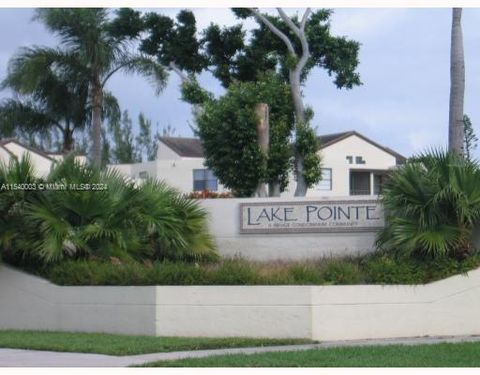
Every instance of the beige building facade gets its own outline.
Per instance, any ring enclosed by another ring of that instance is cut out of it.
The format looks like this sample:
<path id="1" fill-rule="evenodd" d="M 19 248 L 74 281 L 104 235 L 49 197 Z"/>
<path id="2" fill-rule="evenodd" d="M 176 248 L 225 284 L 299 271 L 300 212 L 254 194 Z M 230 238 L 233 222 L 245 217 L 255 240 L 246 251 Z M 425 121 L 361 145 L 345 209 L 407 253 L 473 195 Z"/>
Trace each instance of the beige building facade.
<path id="1" fill-rule="evenodd" d="M 12 159 L 21 160 L 24 156 L 28 157 L 33 167 L 35 174 L 39 177 L 46 177 L 55 163 L 63 158 L 63 154 L 52 153 L 48 153 L 36 148 L 24 144 L 15 139 L 9 139 L 0 139 L 0 164 L 8 165 Z M 74 158 L 81 163 L 85 163 L 87 158 L 83 155 L 79 155 Z"/>
<path id="2" fill-rule="evenodd" d="M 380 191 L 383 178 L 387 172 L 404 162 L 405 158 L 399 154 L 354 131 L 344 132 L 319 136 L 319 141 L 321 145 L 319 152 L 322 158 L 322 181 L 308 190 L 307 197 L 322 197 L 360 195 L 377 195 Z M 206 189 L 212 191 L 223 192 L 227 190 L 205 166 L 205 161 L 202 146 L 200 139 L 190 138 L 161 137 L 159 143 L 156 160 L 142 163 L 109 165 L 129 178 L 140 180 L 147 177 L 159 178 L 184 193 Z M 292 197 L 295 189 L 295 181 L 292 174 L 288 187 L 281 197 Z"/>

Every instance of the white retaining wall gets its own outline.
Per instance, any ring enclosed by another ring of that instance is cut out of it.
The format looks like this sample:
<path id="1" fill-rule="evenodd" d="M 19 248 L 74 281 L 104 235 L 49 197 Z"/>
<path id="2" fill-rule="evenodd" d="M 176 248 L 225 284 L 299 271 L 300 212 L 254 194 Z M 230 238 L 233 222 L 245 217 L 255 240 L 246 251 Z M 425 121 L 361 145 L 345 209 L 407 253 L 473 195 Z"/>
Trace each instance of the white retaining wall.
<path id="1" fill-rule="evenodd" d="M 294 234 L 290 233 L 272 234 L 240 234 L 240 203 L 255 203 L 292 202 L 292 198 L 237 198 L 235 199 L 211 199 L 199 200 L 200 204 L 209 211 L 209 229 L 215 239 L 220 254 L 225 257 L 240 256 L 255 260 L 266 261 L 282 259 L 287 260 L 317 259 L 323 257 L 334 257 L 355 256 L 374 251 L 376 231 L 364 232 L 326 233 L 300 233 Z M 295 197 L 295 202 L 307 202 L 329 200 L 339 201 L 344 200 L 350 201 L 372 199 L 370 196 L 351 196 L 347 197 L 325 197 L 305 198 Z"/>
<path id="2" fill-rule="evenodd" d="M 480 269 L 470 272 L 467 277 L 460 275 L 430 284 L 417 286 L 384 286 L 376 285 L 342 286 L 182 286 L 114 287 L 59 287 L 39 278 L 18 271 L 0 264 L 0 329 L 23 329 L 101 332 L 166 336 L 196 336 L 223 337 L 228 336 L 313 338 L 317 340 L 338 340 L 446 335 L 480 335 Z"/>
<path id="3" fill-rule="evenodd" d="M 98 332 L 155 335 L 155 294 L 156 286 L 139 287 L 111 286 L 92 287 L 88 286 L 72 287 L 63 287 L 55 285 L 43 279 L 26 274 L 0 264 L 0 329 L 23 329 Z"/>

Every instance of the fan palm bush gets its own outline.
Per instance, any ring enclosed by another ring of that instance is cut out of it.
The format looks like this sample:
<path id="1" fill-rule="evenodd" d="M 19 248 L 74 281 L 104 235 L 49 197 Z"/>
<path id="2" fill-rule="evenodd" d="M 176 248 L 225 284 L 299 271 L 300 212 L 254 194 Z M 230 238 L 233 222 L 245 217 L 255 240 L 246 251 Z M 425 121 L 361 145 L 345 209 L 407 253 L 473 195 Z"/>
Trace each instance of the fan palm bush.
<path id="1" fill-rule="evenodd" d="M 35 173 L 27 153 L 19 160 L 12 158 L 8 164 L 0 163 L 0 249 L 7 251 L 12 249 L 12 245 L 20 239 L 25 225 L 23 214 L 25 205 L 35 192 L 28 189 L 28 185 L 33 186 L 34 183 L 39 182 L 39 179 L 35 177 Z M 15 184 L 24 184 L 24 186 L 15 186 Z"/>
<path id="2" fill-rule="evenodd" d="M 380 248 L 397 251 L 402 254 L 437 257 L 446 255 L 463 257 L 471 253 L 474 249 L 472 242 L 472 232 L 480 219 L 480 170 L 478 164 L 454 153 L 437 150 L 433 150 L 414 157 L 397 170 L 392 172 L 383 189 L 383 201 L 385 209 L 386 228 L 378 234 L 377 243 Z"/>
<path id="3" fill-rule="evenodd" d="M 47 263 L 55 262 L 70 258 L 104 258 L 115 257 L 125 261 L 133 259 L 179 259 L 184 260 L 211 259 L 216 257 L 213 241 L 207 230 L 206 221 L 207 213 L 194 202 L 183 197 L 175 190 L 160 182 L 151 180 L 140 186 L 126 180 L 113 170 L 103 171 L 79 164 L 71 157 L 54 167 L 44 184 L 62 184 L 67 188 L 58 190 L 49 189 L 31 192 L 23 201 L 13 228 L 14 238 L 5 235 L 7 226 L 0 227 L 1 238 L 10 238 L 8 252 L 16 258 L 32 259 Z M 9 221 L 14 211 L 2 209 L 9 201 L 2 196 L 0 200 L 1 214 L 5 222 Z M 10 167 L 2 169 L 0 175 L 12 173 L 18 167 L 14 162 Z M 0 245 L 4 245 L 8 242 L 4 241 Z"/>

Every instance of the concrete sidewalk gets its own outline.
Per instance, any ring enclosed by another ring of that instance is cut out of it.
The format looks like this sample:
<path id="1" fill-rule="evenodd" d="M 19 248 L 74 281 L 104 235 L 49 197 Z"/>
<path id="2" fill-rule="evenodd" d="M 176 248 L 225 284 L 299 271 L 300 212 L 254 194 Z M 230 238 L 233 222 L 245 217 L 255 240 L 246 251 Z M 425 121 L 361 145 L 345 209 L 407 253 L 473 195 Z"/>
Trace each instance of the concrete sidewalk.
<path id="1" fill-rule="evenodd" d="M 166 360 L 174 360 L 186 358 L 199 358 L 217 355 L 234 354 L 251 354 L 269 352 L 296 351 L 337 347 L 383 345 L 412 345 L 446 343 L 473 342 L 480 341 L 480 336 L 456 336 L 454 337 L 421 337 L 417 338 L 339 341 L 325 342 L 315 344 L 260 347 L 204 350 L 146 354 L 129 356 L 114 356 L 97 354 L 42 351 L 14 349 L 0 349 L 0 367 L 124 367 L 144 364 L 150 362 Z"/>

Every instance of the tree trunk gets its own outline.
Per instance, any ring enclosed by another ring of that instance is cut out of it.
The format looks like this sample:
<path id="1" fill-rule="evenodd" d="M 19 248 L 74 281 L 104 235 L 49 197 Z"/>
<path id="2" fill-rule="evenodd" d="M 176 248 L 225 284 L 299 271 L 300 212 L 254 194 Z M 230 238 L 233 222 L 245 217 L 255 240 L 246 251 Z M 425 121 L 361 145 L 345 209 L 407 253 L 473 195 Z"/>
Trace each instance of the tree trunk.
<path id="1" fill-rule="evenodd" d="M 67 155 L 74 151 L 73 131 L 67 126 L 64 130 L 63 133 L 63 147 L 62 152 L 63 154 Z"/>
<path id="2" fill-rule="evenodd" d="M 74 147 L 73 130 L 71 129 L 70 120 L 67 119 L 65 125 L 65 126 L 62 130 L 63 143 L 62 146 L 62 153 L 65 157 L 74 151 Z"/>
<path id="3" fill-rule="evenodd" d="M 279 182 L 271 182 L 268 187 L 269 187 L 269 196 L 272 197 L 280 197 L 281 193 L 280 184 Z"/>
<path id="4" fill-rule="evenodd" d="M 265 157 L 268 157 L 269 147 L 269 109 L 267 104 L 263 103 L 256 104 L 255 113 L 258 119 L 257 124 L 257 140 L 261 151 Z M 267 188 L 267 184 L 263 181 L 261 181 L 258 186 L 255 194 L 259 197 L 268 197 Z"/>
<path id="5" fill-rule="evenodd" d="M 278 13 L 293 34 L 300 40 L 302 48 L 302 53 L 300 57 L 296 51 L 290 37 L 273 24 L 266 16 L 259 12 L 257 8 L 250 8 L 250 10 L 259 22 L 263 23 L 270 31 L 283 41 L 287 48 L 288 52 L 293 58 L 298 59 L 295 68 L 289 70 L 289 81 L 295 109 L 295 124 L 298 130 L 299 123 L 305 125 L 305 111 L 301 94 L 301 82 L 300 77 L 302 72 L 310 57 L 309 47 L 307 37 L 305 30 L 306 23 L 311 13 L 311 9 L 307 8 L 298 26 L 281 8 L 277 8 Z M 297 181 L 295 196 L 305 196 L 307 191 L 307 187 L 304 175 L 304 157 L 295 147 L 295 165 Z"/>
<path id="6" fill-rule="evenodd" d="M 289 76 L 291 91 L 292 98 L 295 110 L 295 119 L 297 128 L 299 124 L 305 124 L 305 111 L 303 101 L 301 95 L 300 72 L 297 68 L 293 70 L 290 70 Z M 306 182 L 304 176 L 304 158 L 295 146 L 295 168 L 297 184 L 296 185 L 295 196 L 305 196 L 307 191 L 307 187 Z"/>
<path id="7" fill-rule="evenodd" d="M 102 128 L 102 120 L 103 98 L 103 89 L 99 79 L 98 79 L 93 83 L 92 90 L 92 127 L 91 131 L 92 139 L 92 162 L 93 166 L 97 167 L 101 167 L 102 163 L 102 136 L 101 132 Z"/>
<path id="8" fill-rule="evenodd" d="M 451 79 L 450 94 L 449 121 L 449 133 L 448 146 L 449 150 L 458 154 L 463 155 L 464 125 L 463 121 L 464 109 L 465 74 L 463 40 L 461 22 L 462 8 L 453 8 L 452 13 L 451 49 L 450 81 Z"/>

